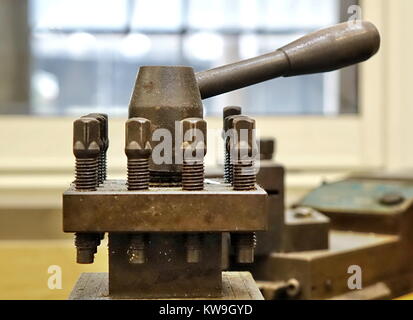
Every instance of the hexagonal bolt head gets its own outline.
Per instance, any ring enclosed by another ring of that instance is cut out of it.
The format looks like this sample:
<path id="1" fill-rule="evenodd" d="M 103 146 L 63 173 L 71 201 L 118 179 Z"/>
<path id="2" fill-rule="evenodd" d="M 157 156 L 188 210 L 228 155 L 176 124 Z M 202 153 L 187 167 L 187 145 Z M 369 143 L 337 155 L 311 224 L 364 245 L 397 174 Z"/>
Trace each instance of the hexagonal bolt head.
<path id="1" fill-rule="evenodd" d="M 235 116 L 232 120 L 232 124 L 234 132 L 232 153 L 231 156 L 233 161 L 253 160 L 257 153 L 258 149 L 256 140 L 255 135 L 256 123 L 254 119 L 244 116 Z"/>
<path id="2" fill-rule="evenodd" d="M 93 118 L 97 119 L 100 123 L 101 127 L 101 138 L 103 145 L 103 150 L 101 151 L 107 151 L 109 146 L 108 127 L 108 116 L 107 114 L 99 113 L 91 113 L 83 117 L 86 118 Z"/>
<path id="3" fill-rule="evenodd" d="M 207 123 L 205 120 L 198 118 L 189 118 L 181 121 L 182 136 L 183 140 L 182 147 L 184 161 L 189 160 L 203 161 L 204 158 L 207 152 Z"/>
<path id="4" fill-rule="evenodd" d="M 84 117 L 86 118 L 77 119 L 74 123 L 73 150 L 75 157 L 81 159 L 86 159 L 97 158 L 100 153 L 100 147 L 102 144 L 100 133 L 101 135 L 100 123 L 97 119 Z"/>
<path id="5" fill-rule="evenodd" d="M 147 119 L 143 118 L 131 118 L 126 122 L 125 141 L 125 152 L 129 160 L 130 159 L 146 159 L 150 158 L 152 150 L 151 143 L 152 130 L 151 129 L 151 121 Z"/>

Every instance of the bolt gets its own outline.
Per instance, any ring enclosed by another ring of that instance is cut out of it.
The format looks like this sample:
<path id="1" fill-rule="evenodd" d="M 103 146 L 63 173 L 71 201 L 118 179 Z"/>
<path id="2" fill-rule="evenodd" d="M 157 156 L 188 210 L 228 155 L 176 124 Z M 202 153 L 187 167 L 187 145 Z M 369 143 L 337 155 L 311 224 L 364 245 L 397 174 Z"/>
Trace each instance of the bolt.
<path id="1" fill-rule="evenodd" d="M 393 193 L 388 193 L 383 195 L 379 200 L 380 204 L 384 205 L 385 206 L 396 206 L 402 204 L 405 200 L 405 199 L 404 195 L 400 193 L 395 192 Z"/>
<path id="2" fill-rule="evenodd" d="M 143 234 L 135 234 L 131 236 L 128 251 L 127 249 L 127 254 L 129 259 L 129 263 L 132 264 L 144 264 L 146 260 L 145 251 L 146 242 Z"/>
<path id="3" fill-rule="evenodd" d="M 104 182 L 107 178 L 107 151 L 109 147 L 108 128 L 108 116 L 107 114 L 95 113 L 91 113 L 84 117 L 96 118 L 100 122 L 101 128 L 101 138 L 102 144 L 101 151 L 99 157 L 99 171 L 98 176 L 99 184 L 103 184 Z"/>
<path id="4" fill-rule="evenodd" d="M 126 143 L 125 150 L 128 160 L 128 178 L 127 182 L 129 191 L 145 190 L 149 189 L 150 176 L 149 165 L 149 160 L 152 150 L 150 142 L 151 138 L 151 121 L 143 118 L 131 118 L 126 123 Z"/>
<path id="5" fill-rule="evenodd" d="M 233 136 L 229 146 L 231 157 L 231 162 L 233 166 L 233 186 L 235 191 L 247 191 L 255 189 L 256 176 L 253 157 L 256 150 L 256 141 L 254 136 L 255 132 L 255 121 L 249 117 L 241 116 L 235 116 L 229 119 L 229 124 L 233 129 Z M 237 261 L 244 264 L 254 262 L 254 251 L 256 243 L 256 237 L 255 233 L 242 233 L 234 235 L 234 241 L 236 249 Z"/>
<path id="6" fill-rule="evenodd" d="M 260 139 L 259 143 L 260 149 L 260 160 L 272 160 L 275 148 L 275 143 L 274 139 Z"/>
<path id="7" fill-rule="evenodd" d="M 98 177 L 99 167 L 98 163 L 102 145 L 101 134 L 101 127 L 100 122 L 96 119 L 88 117 L 84 117 L 74 122 L 74 130 L 73 151 L 76 158 L 76 173 L 75 186 L 77 191 L 95 191 L 98 185 Z M 75 233 L 75 245 L 77 249 L 77 262 L 80 264 L 89 264 L 93 263 L 95 254 L 100 243 L 100 234 L 88 233 Z"/>
<path id="8" fill-rule="evenodd" d="M 204 157 L 207 151 L 206 132 L 207 134 L 207 124 L 205 120 L 198 118 L 189 118 L 181 121 L 182 133 L 183 140 L 182 147 L 183 156 L 182 179 L 182 186 L 183 190 L 192 191 L 200 191 L 204 189 Z"/>
<path id="9" fill-rule="evenodd" d="M 230 125 L 232 122 L 232 117 L 234 116 L 241 115 L 242 111 L 241 107 L 234 106 L 230 106 L 223 109 L 223 128 L 224 150 L 224 183 L 232 183 L 232 174 L 233 168 L 231 162 L 230 152 L 227 146 L 229 144 L 230 136 L 231 132 L 229 130 L 231 129 Z"/>
<path id="10" fill-rule="evenodd" d="M 235 248 L 237 263 L 244 264 L 252 264 L 254 261 L 254 251 L 256 244 L 256 237 L 255 233 L 236 233 L 232 235 L 233 239 L 233 243 Z"/>
<path id="11" fill-rule="evenodd" d="M 187 258 L 187 263 L 194 264 L 199 263 L 201 259 L 201 236 L 198 234 L 190 234 L 186 236 L 186 240 Z"/>
<path id="12" fill-rule="evenodd" d="M 96 234 L 82 233 L 75 233 L 75 245 L 77 249 L 77 263 L 82 264 L 92 264 L 94 261 L 94 256 L 97 251 L 98 244 L 98 240 Z"/>
<path id="13" fill-rule="evenodd" d="M 95 191 L 98 184 L 98 162 L 100 151 L 101 142 L 100 135 L 100 124 L 98 120 L 91 118 L 82 118 L 75 121 L 74 124 L 73 152 L 76 158 L 76 175 L 75 186 L 77 191 Z"/>
<path id="14" fill-rule="evenodd" d="M 234 137 L 233 142 L 230 147 L 231 149 L 231 159 L 233 166 L 233 186 L 235 191 L 247 191 L 255 189 L 256 177 L 256 173 L 254 165 L 254 158 L 256 154 L 255 125 L 255 120 L 244 116 L 237 116 L 233 119 Z"/>

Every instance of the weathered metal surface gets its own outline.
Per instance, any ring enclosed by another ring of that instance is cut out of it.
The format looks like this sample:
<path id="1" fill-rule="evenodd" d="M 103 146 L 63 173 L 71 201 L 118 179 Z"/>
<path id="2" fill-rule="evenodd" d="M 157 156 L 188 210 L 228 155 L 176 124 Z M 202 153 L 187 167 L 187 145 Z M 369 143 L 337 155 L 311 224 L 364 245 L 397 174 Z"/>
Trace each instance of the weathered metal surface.
<path id="1" fill-rule="evenodd" d="M 297 297 L 301 292 L 301 286 L 299 282 L 295 279 L 291 279 L 287 281 L 257 281 L 257 284 L 260 290 L 263 295 L 265 300 L 274 300 L 289 299 L 293 299 Z"/>
<path id="2" fill-rule="evenodd" d="M 349 23 L 343 23 L 308 35 L 272 53 L 207 71 L 197 73 L 196 77 L 203 100 L 204 99 L 282 76 L 290 76 L 331 71 L 367 60 L 377 52 L 380 46 L 380 36 L 375 26 L 368 22 L 360 22 L 359 24 Z"/>
<path id="3" fill-rule="evenodd" d="M 329 250 L 329 233 L 330 221 L 327 217 L 312 209 L 308 209 L 308 215 L 300 213 L 298 210 L 288 210 L 285 214 L 285 224 L 283 232 L 282 246 L 281 246 L 280 251 L 285 253 L 294 252 L 299 252 L 319 250 Z"/>
<path id="4" fill-rule="evenodd" d="M 279 251 L 281 248 L 282 236 L 284 221 L 284 196 L 284 182 L 285 170 L 283 166 L 271 161 L 260 161 L 260 167 L 257 176 L 257 184 L 268 193 L 267 204 L 267 211 L 268 227 L 267 231 L 256 233 L 257 239 L 257 245 L 255 249 L 255 255 L 267 255 L 275 251 Z M 206 173 L 206 178 L 214 179 L 222 176 L 222 167 L 217 167 L 215 168 L 209 168 Z"/>
<path id="5" fill-rule="evenodd" d="M 74 190 L 73 186 L 63 194 L 63 223 L 65 232 L 225 232 L 229 231 L 237 232 L 265 230 L 267 226 L 266 207 L 267 193 L 257 185 L 256 190 L 247 192 L 233 191 L 230 186 L 222 184 L 206 184 L 204 191 L 183 191 L 179 188 L 153 189 L 146 191 L 127 191 L 125 181 L 114 181 L 108 180 L 103 187 L 99 188 L 97 192 L 78 192 Z"/>
<path id="6" fill-rule="evenodd" d="M 127 183 L 129 191 L 147 190 L 149 187 L 150 179 L 149 160 L 152 152 L 151 141 L 151 123 L 149 120 L 142 118 L 131 118 L 126 122 L 125 129 L 125 153 L 128 159 L 127 168 Z"/>
<path id="7" fill-rule="evenodd" d="M 158 164 L 154 162 L 152 157 L 150 161 L 150 169 L 155 173 L 161 174 L 165 172 L 175 172 L 179 181 L 179 176 L 182 169 L 182 163 L 177 162 L 176 152 L 180 152 L 180 144 L 176 146 L 175 130 L 180 121 L 187 118 L 203 118 L 203 107 L 197 83 L 195 79 L 194 71 L 191 67 L 171 66 L 145 66 L 140 68 L 130 103 L 129 108 L 129 118 L 142 117 L 150 120 L 152 124 L 152 132 L 158 129 L 167 130 L 171 135 L 172 150 L 167 150 L 166 156 L 170 156 L 172 160 L 171 163 Z M 151 143 L 154 150 L 158 144 L 163 143 L 159 136 L 157 139 L 152 139 Z"/>
<path id="8" fill-rule="evenodd" d="M 367 287 L 360 290 L 351 291 L 341 295 L 336 296 L 327 300 L 335 300 L 344 301 L 348 300 L 352 301 L 361 300 L 387 300 L 391 299 L 393 295 L 391 290 L 385 282 L 379 282 L 375 284 Z"/>
<path id="9" fill-rule="evenodd" d="M 250 273 L 246 272 L 222 272 L 222 282 L 223 292 L 221 297 L 217 298 L 209 298 L 205 297 L 199 298 L 191 298 L 190 300 L 241 300 L 263 300 L 263 297 Z M 109 296 L 108 285 L 108 273 L 82 273 L 70 295 L 69 300 L 108 300 L 113 299 Z M 189 300 L 184 298 L 174 299 L 175 300 Z"/>
<path id="10" fill-rule="evenodd" d="M 221 262 L 221 233 L 200 234 L 200 263 L 187 263 L 187 255 L 186 238 L 185 234 L 173 234 L 155 233 L 147 234 L 147 245 L 145 251 L 145 262 L 140 264 L 129 264 L 128 253 L 130 235 L 125 233 L 120 234 L 109 233 L 109 292 L 112 297 L 121 299 L 138 298 L 176 298 L 185 297 L 189 298 L 202 297 L 222 297 Z"/>
<path id="11" fill-rule="evenodd" d="M 313 208 L 328 216 L 331 220 L 333 229 L 358 231 L 363 232 L 372 232 L 390 234 L 400 234 L 406 223 L 407 219 L 411 220 L 411 216 L 408 213 L 413 201 L 413 183 L 405 181 L 394 181 L 364 180 L 349 179 L 335 183 L 324 185 L 313 191 L 309 194 L 301 201 L 297 205 Z M 401 196 L 405 200 L 390 204 L 382 200 L 390 195 L 397 195 Z"/>
<path id="12" fill-rule="evenodd" d="M 257 232 L 257 246 L 255 250 L 255 254 L 259 256 L 271 254 L 269 253 L 273 252 L 279 252 L 282 247 L 282 238 L 284 226 L 284 202 L 285 201 L 281 200 L 282 195 L 273 195 L 269 194 L 267 202 L 268 210 L 268 231 Z"/>
<path id="13" fill-rule="evenodd" d="M 269 256 L 256 258 L 253 270 L 254 278 L 258 280 L 277 282 L 286 282 L 294 278 L 300 283 L 301 289 L 300 294 L 296 299 L 326 299 L 349 292 L 348 283 L 349 276 L 348 268 L 353 265 L 361 266 L 362 272 L 362 279 L 364 288 L 391 277 L 407 272 L 409 268 L 402 263 L 404 251 L 399 244 L 399 236 L 379 235 L 344 232 L 332 232 L 330 236 L 330 250 L 289 253 L 274 253 Z"/>

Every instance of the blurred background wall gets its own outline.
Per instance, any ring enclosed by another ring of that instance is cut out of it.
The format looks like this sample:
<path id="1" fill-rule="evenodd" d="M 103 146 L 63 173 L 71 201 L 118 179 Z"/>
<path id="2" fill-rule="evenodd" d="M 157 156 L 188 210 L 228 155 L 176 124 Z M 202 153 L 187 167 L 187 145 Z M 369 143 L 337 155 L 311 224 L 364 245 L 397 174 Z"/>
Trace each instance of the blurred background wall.
<path id="1" fill-rule="evenodd" d="M 361 5 L 363 18 L 374 22 L 381 32 L 383 40 L 381 52 L 370 61 L 357 68 L 347 68 L 341 72 L 290 79 L 281 79 L 205 101 L 205 110 L 210 130 L 207 164 L 211 168 L 222 161 L 222 142 L 218 134 L 221 126 L 220 112 L 224 106 L 238 104 L 258 120 L 260 136 L 277 138 L 276 159 L 287 167 L 287 199 L 290 204 L 323 181 L 339 179 L 352 172 L 376 170 L 384 171 L 409 169 L 413 163 L 413 151 L 410 145 L 413 115 L 411 94 L 413 41 L 409 33 L 413 27 L 410 15 L 413 9 L 413 2 L 409 0 L 374 0 L 354 1 L 327 0 L 233 1 L 218 0 L 210 1 L 185 0 L 163 1 L 129 0 L 118 1 L 2 0 L 0 6 L 0 249 L 1 268 L 0 298 L 66 298 L 80 271 L 106 271 L 106 247 L 100 247 L 97 261 L 92 267 L 75 265 L 75 254 L 70 235 L 63 234 L 61 223 L 61 194 L 73 179 L 72 122 L 78 116 L 94 111 L 107 112 L 111 118 L 110 128 L 109 173 L 111 178 L 124 178 L 126 160 L 123 149 L 124 124 L 130 93 L 138 67 L 145 64 L 180 64 L 191 65 L 200 70 L 270 51 L 310 31 L 348 19 L 354 12 L 348 8 L 356 4 Z M 60 265 L 63 271 L 63 290 L 49 290 L 47 286 L 49 265 Z"/>

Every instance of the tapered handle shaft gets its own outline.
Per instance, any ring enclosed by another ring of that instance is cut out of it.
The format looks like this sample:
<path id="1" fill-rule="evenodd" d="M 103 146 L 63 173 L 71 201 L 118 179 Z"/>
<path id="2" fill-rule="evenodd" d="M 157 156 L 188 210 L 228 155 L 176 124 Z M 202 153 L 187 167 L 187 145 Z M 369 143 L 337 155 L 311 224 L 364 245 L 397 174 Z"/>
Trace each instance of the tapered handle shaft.
<path id="1" fill-rule="evenodd" d="M 325 29 L 311 33 L 271 53 L 206 71 L 197 73 L 196 77 L 202 98 L 204 99 L 279 77 L 285 77 L 333 71 L 345 67 L 365 61 L 378 52 L 380 45 L 380 35 L 373 23 L 362 21 L 344 23 Z"/>

